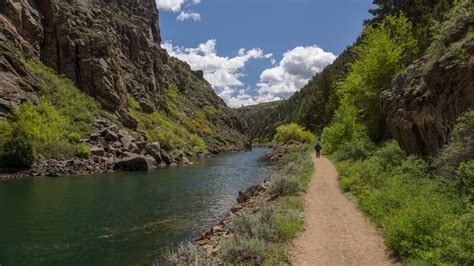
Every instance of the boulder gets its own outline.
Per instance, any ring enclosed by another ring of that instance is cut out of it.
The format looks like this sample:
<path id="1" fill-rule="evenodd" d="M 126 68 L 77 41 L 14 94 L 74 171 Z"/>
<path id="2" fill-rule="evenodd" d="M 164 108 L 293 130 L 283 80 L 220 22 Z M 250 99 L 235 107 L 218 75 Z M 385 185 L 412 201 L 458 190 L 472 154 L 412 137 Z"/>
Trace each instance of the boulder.
<path id="1" fill-rule="evenodd" d="M 102 133 L 101 135 L 103 136 L 105 140 L 110 142 L 114 142 L 118 141 L 118 135 L 110 129 L 105 129 Z"/>
<path id="2" fill-rule="evenodd" d="M 239 196 L 237 200 L 238 203 L 243 203 L 249 200 L 249 199 L 258 195 L 263 191 L 266 189 L 262 186 L 260 185 L 256 185 L 248 188 L 247 190 L 243 191 L 239 191 Z"/>
<path id="3" fill-rule="evenodd" d="M 174 161 L 172 157 L 170 156 L 168 152 L 163 149 L 160 149 L 160 152 L 162 161 L 164 161 L 167 165 L 171 165 Z"/>
<path id="4" fill-rule="evenodd" d="M 147 171 L 151 169 L 156 165 L 156 161 L 153 157 L 135 154 L 134 153 L 124 152 L 125 156 L 115 164 L 114 169 L 115 170 L 138 171 Z"/>
<path id="5" fill-rule="evenodd" d="M 104 156 L 105 152 L 104 148 L 103 147 L 95 146 L 90 149 L 92 155 L 100 156 Z"/>
<path id="6" fill-rule="evenodd" d="M 191 160 L 189 160 L 186 156 L 182 156 L 184 157 L 181 157 L 181 163 L 186 164 L 192 164 Z"/>
<path id="7" fill-rule="evenodd" d="M 148 144 L 146 141 L 136 141 L 135 143 L 138 147 L 140 150 L 144 150 Z"/>
<path id="8" fill-rule="evenodd" d="M 158 163 L 162 161 L 161 150 L 160 145 L 158 142 L 154 142 L 154 143 L 147 144 L 145 148 L 146 153 L 154 158 L 155 158 Z"/>

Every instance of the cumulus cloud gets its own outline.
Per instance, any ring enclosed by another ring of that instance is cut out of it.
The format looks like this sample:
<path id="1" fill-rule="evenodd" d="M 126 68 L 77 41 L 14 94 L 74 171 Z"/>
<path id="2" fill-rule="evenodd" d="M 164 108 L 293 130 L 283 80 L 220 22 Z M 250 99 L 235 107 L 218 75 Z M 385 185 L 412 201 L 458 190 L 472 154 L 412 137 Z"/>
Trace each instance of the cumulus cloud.
<path id="1" fill-rule="evenodd" d="M 188 20 L 200 21 L 201 17 L 202 16 L 198 13 L 191 11 L 181 11 L 181 13 L 177 16 L 177 20 L 182 22 Z"/>
<path id="2" fill-rule="evenodd" d="M 205 79 L 209 81 L 219 96 L 231 107 L 239 107 L 243 105 L 251 105 L 260 103 L 285 99 L 304 86 L 313 75 L 319 72 L 326 66 L 334 61 L 336 56 L 330 52 L 326 52 L 317 46 L 299 47 L 285 53 L 281 61 L 277 64 L 271 53 L 265 53 L 260 49 L 256 48 L 252 49 L 239 49 L 236 56 L 232 57 L 224 57 L 217 54 L 216 47 L 217 41 L 213 39 L 192 48 L 188 48 L 175 46 L 169 41 L 162 44 L 169 54 L 186 62 L 195 70 L 203 70 Z M 264 70 L 260 75 L 260 79 L 255 88 L 245 88 L 241 78 L 246 75 L 242 72 L 248 62 L 253 59 L 266 59 L 270 61 L 274 67 Z"/>
<path id="3" fill-rule="evenodd" d="M 259 82 L 257 85 L 259 95 L 270 95 L 276 98 L 286 98 L 290 96 L 305 85 L 313 75 L 321 71 L 326 66 L 333 62 L 337 56 L 329 52 L 326 52 L 318 46 L 311 46 L 303 47 L 299 46 L 285 53 L 278 66 L 265 70 L 261 73 Z"/>
<path id="4" fill-rule="evenodd" d="M 201 0 L 156 0 L 156 2 L 158 9 L 166 11 L 174 12 L 175 13 L 180 12 L 176 19 L 179 21 L 183 21 L 190 20 L 198 21 L 201 19 L 201 15 L 198 13 L 191 11 L 181 11 L 181 10 L 184 5 L 188 6 L 193 5 L 200 4 Z"/>
<path id="5" fill-rule="evenodd" d="M 167 11 L 178 12 L 181 10 L 181 6 L 185 3 L 186 0 L 156 0 L 156 2 L 158 9 L 166 10 Z"/>
<path id="6" fill-rule="evenodd" d="M 225 100 L 230 98 L 230 94 L 234 95 L 238 91 L 237 87 L 241 87 L 245 84 L 239 79 L 245 75 L 241 71 L 250 59 L 268 58 L 272 56 L 270 54 L 266 54 L 260 49 L 255 48 L 249 50 L 241 48 L 235 57 L 224 57 L 217 55 L 216 48 L 216 40 L 212 39 L 200 44 L 195 48 L 188 48 L 173 46 L 172 42 L 165 42 L 162 46 L 167 50 L 169 54 L 186 62 L 195 70 L 201 70 L 204 72 L 204 76 L 216 90 L 222 90 L 220 93 Z"/>

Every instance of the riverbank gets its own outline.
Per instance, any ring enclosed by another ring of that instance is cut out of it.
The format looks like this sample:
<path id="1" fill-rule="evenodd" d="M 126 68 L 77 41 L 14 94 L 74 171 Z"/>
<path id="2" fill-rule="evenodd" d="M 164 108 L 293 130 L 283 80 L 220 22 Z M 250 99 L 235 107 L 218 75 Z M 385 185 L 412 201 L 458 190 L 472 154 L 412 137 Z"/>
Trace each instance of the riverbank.
<path id="1" fill-rule="evenodd" d="M 308 187 L 308 183 L 314 171 L 314 167 L 311 161 L 310 152 L 310 146 L 297 145 L 277 146 L 267 157 L 277 169 L 277 174 L 259 184 L 239 193 L 239 200 L 224 217 L 221 221 L 213 226 L 192 243 L 182 245 L 176 250 L 164 254 L 166 259 L 173 265 L 185 265 L 189 263 L 207 264 L 211 263 L 252 264 L 259 264 L 268 263 L 272 264 L 289 263 L 289 249 L 292 239 L 303 229 L 304 219 L 304 209 L 303 196 Z"/>
<path id="2" fill-rule="evenodd" d="M 144 136 L 140 135 L 132 134 L 113 123 L 104 119 L 99 119 L 94 122 L 95 131 L 90 134 L 88 138 L 80 140 L 85 149 L 83 156 L 66 159 L 38 159 L 29 169 L 17 171 L 0 170 L 0 181 L 5 181 L 39 177 L 80 176 L 111 172 L 116 170 L 133 171 L 145 171 L 156 168 L 163 168 L 183 164 L 187 165 L 192 164 L 196 160 L 204 160 L 223 153 L 244 151 L 244 148 L 232 147 L 228 147 L 223 149 L 210 151 L 206 153 L 198 153 L 194 154 L 183 152 L 175 152 L 171 153 L 166 150 L 157 142 L 147 142 Z"/>

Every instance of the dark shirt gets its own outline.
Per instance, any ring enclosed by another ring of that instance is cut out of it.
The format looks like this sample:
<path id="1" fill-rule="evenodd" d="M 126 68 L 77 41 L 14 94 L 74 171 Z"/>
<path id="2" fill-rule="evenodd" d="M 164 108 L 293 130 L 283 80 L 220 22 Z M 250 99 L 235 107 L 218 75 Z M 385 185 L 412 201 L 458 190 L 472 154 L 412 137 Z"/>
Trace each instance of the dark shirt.
<path id="1" fill-rule="evenodd" d="M 319 151 L 317 152 L 321 151 L 322 147 L 319 143 L 315 146 L 316 151 Z"/>

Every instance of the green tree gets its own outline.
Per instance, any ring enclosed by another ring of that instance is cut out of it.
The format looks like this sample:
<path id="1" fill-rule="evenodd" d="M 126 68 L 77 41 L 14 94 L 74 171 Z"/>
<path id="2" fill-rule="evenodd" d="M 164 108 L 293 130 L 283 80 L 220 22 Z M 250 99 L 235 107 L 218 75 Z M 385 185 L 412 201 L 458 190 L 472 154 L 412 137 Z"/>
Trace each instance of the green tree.
<path id="1" fill-rule="evenodd" d="M 413 56 L 416 51 L 416 41 L 412 33 L 412 25 L 404 15 L 396 16 L 388 16 L 379 24 L 367 27 L 363 33 L 360 45 L 352 48 L 357 56 L 357 60 L 349 65 L 349 71 L 345 79 L 339 83 L 339 88 L 338 93 L 346 104 L 355 106 L 360 111 L 361 121 L 365 121 L 369 130 L 369 134 L 373 139 L 378 140 L 384 135 L 384 120 L 379 103 L 379 97 L 381 92 L 389 88 L 394 77 L 404 69 Z"/>
<path id="2" fill-rule="evenodd" d="M 302 143 L 310 143 L 315 141 L 315 136 L 304 128 L 294 123 L 289 123 L 291 124 L 283 125 L 279 126 L 276 130 L 276 133 L 273 140 L 274 142 L 283 144 L 287 143 L 291 141 Z"/>
<path id="3" fill-rule="evenodd" d="M 409 20 L 413 23 L 415 35 L 419 45 L 423 50 L 429 46 L 431 38 L 433 37 L 430 28 L 433 21 L 440 21 L 444 19 L 444 14 L 452 7 L 456 0 L 435 0 L 437 1 L 429 0 L 373 0 L 374 6 L 376 7 L 368 11 L 375 16 L 369 23 L 369 24 L 382 22 L 387 16 L 393 16 L 404 13 Z"/>
<path id="4" fill-rule="evenodd" d="M 16 123 L 13 127 L 10 137 L 3 142 L 3 150 L 0 161 L 4 167 L 14 169 L 21 169 L 28 168 L 32 164 L 34 160 L 32 139 L 24 127 Z"/>

